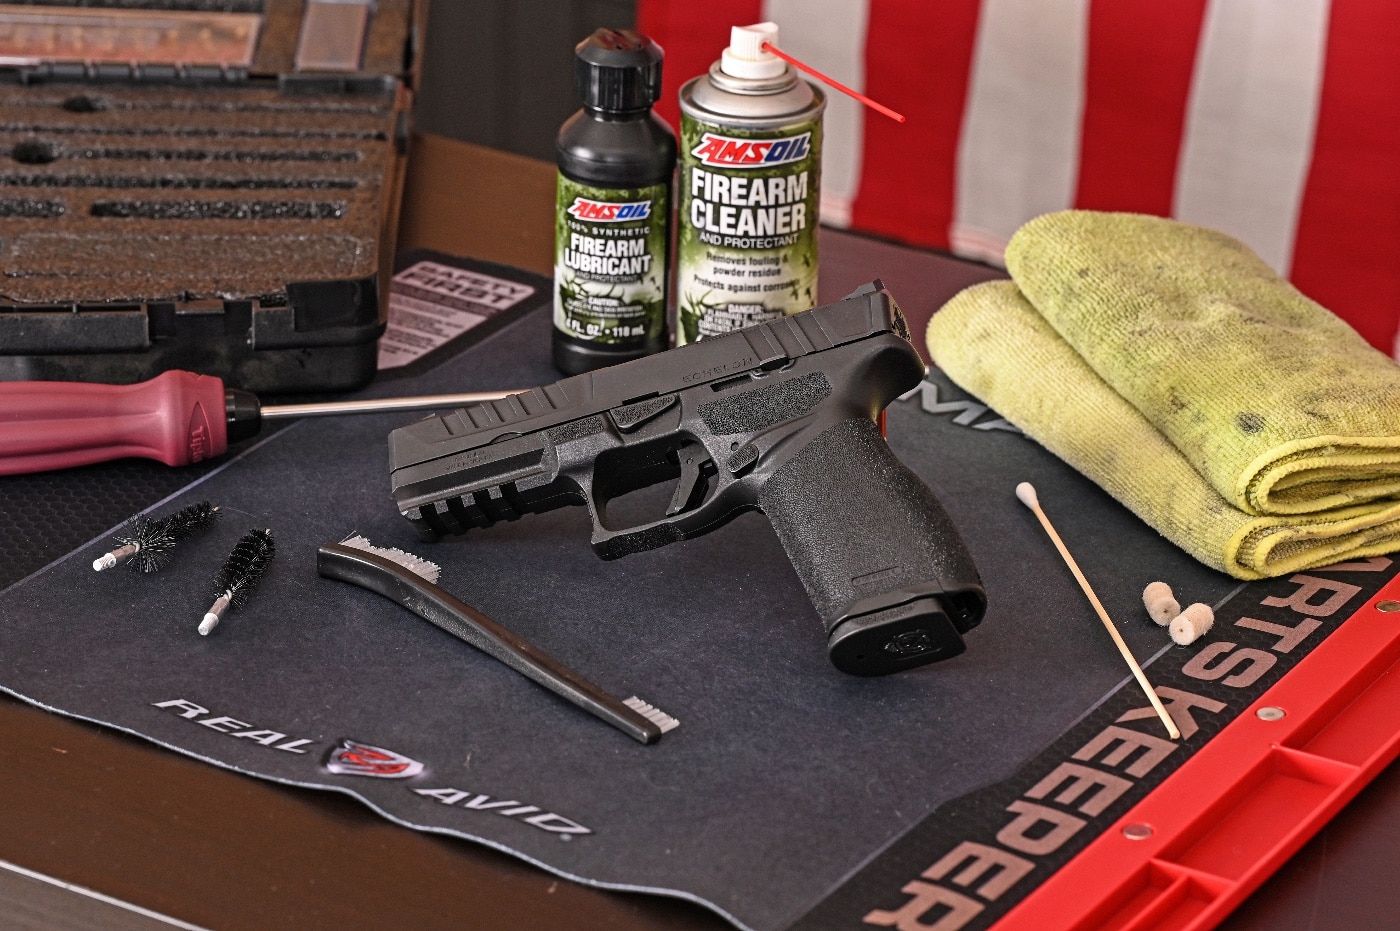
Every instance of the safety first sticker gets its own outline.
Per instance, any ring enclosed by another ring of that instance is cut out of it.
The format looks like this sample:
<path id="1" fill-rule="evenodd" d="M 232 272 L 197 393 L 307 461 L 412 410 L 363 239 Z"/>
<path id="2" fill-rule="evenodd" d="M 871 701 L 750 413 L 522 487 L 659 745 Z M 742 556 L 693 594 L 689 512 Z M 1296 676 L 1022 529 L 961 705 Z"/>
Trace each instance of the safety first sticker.
<path id="1" fill-rule="evenodd" d="M 514 306 L 535 293 L 535 287 L 430 260 L 418 262 L 395 275 L 391 284 L 387 328 L 379 342 L 378 369 L 383 370 L 408 365 L 494 315 Z"/>

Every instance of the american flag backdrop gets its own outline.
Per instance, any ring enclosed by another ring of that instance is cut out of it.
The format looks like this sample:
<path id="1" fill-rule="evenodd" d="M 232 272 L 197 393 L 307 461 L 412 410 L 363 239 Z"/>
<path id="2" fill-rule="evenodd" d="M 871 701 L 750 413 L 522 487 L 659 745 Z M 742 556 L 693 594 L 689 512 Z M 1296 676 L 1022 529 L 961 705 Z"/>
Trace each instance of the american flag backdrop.
<path id="1" fill-rule="evenodd" d="M 1000 264 L 1004 243 L 1021 224 L 1038 214 L 1070 207 L 1151 213 L 1216 228 L 1240 238 L 1305 293 L 1344 318 L 1381 350 L 1395 355 L 1400 314 L 1400 3 L 1393 0 L 761 0 L 640 0 L 639 27 L 666 49 L 665 92 L 658 110 L 674 127 L 679 123 L 678 89 L 687 79 L 704 73 L 726 45 L 730 26 L 771 20 L 779 24 L 781 48 L 909 117 L 900 125 L 830 91 L 823 160 L 823 222 Z"/>

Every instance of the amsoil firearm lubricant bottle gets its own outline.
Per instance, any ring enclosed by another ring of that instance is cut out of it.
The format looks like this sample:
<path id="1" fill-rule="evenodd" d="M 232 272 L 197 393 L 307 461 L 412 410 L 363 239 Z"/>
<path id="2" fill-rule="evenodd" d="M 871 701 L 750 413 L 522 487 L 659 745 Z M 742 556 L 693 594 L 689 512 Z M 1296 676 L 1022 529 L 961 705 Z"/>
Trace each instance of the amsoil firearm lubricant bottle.
<path id="1" fill-rule="evenodd" d="M 765 41 L 778 45 L 775 23 L 733 28 L 730 45 L 706 75 L 687 82 L 681 89 L 681 159 L 677 246 L 677 345 L 812 308 L 817 300 L 817 237 L 823 93 L 798 76 L 785 62 L 760 47 Z"/>
<path id="2" fill-rule="evenodd" d="M 555 366 L 566 374 L 575 374 L 666 349 L 670 187 L 676 156 L 676 141 L 670 128 L 649 110 L 660 94 L 663 52 L 655 42 L 635 32 L 600 29 L 576 47 L 576 88 L 585 107 L 564 123 L 557 138 L 558 166 L 553 354 Z"/>

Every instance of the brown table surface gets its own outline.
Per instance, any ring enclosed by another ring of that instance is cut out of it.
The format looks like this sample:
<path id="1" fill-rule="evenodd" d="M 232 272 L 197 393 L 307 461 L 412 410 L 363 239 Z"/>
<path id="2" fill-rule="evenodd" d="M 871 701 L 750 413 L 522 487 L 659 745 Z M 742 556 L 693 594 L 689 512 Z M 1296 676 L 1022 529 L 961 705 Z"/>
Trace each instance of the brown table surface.
<path id="1" fill-rule="evenodd" d="M 484 929 L 724 929 L 730 925 L 699 906 L 677 900 L 604 891 L 574 884 L 482 846 L 400 828 L 344 796 L 284 787 L 219 769 L 122 734 L 60 717 L 0 696 L 0 862 L 0 924 L 6 927 L 135 929 L 168 926 L 168 920 L 216 929 L 365 927 Z M 554 183 L 551 165 L 426 135 L 415 140 L 403 209 L 399 248 L 424 247 L 513 265 L 551 275 Z M 1400 927 L 1400 863 L 1393 838 L 1400 837 L 1400 767 L 1392 766 L 1221 926 L 1232 931 Z M 832 300 L 871 277 L 882 277 L 921 331 L 929 314 L 962 286 L 997 275 L 982 266 L 838 232 L 823 231 L 823 300 Z M 145 914 L 55 886 L 55 879 L 155 914 Z"/>

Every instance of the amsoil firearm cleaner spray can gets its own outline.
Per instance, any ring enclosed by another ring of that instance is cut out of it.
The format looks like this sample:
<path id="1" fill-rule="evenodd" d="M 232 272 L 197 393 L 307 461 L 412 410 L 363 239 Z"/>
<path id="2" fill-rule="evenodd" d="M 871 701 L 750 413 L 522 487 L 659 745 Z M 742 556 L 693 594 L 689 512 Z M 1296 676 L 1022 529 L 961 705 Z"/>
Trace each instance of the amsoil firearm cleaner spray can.
<path id="1" fill-rule="evenodd" d="M 573 374 L 636 358 L 668 347 L 667 306 L 670 188 L 676 157 L 676 141 L 670 128 L 649 110 L 660 94 L 663 52 L 655 42 L 635 32 L 599 29 L 576 47 L 576 86 L 584 107 L 562 126 L 557 139 L 558 168 L 553 349 L 554 364 L 564 373 Z"/>
<path id="2" fill-rule="evenodd" d="M 817 302 L 817 238 L 823 93 L 801 78 L 783 61 L 760 47 L 764 41 L 778 45 L 775 23 L 733 28 L 730 45 L 706 75 L 687 82 L 679 92 L 682 114 L 677 249 L 677 345 L 812 308 Z"/>

